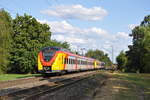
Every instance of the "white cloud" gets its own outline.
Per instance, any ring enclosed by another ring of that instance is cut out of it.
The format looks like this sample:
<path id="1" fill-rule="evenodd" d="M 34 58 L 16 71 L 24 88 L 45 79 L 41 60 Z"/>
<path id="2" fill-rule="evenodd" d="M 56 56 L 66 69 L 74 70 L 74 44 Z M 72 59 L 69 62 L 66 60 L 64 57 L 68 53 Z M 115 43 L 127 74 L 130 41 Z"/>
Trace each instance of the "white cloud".
<path id="1" fill-rule="evenodd" d="M 74 37 L 70 36 L 67 36 L 59 34 L 57 35 L 53 35 L 52 38 L 57 40 L 60 41 L 64 41 L 68 42 L 72 44 L 72 43 L 75 44 L 73 43 L 81 44 L 85 44 L 86 42 L 86 40 L 81 38 Z"/>
<path id="2" fill-rule="evenodd" d="M 71 44 L 72 47 L 84 48 L 91 49 L 98 49 L 103 50 L 107 53 L 108 53 L 111 58 L 111 51 L 112 53 L 111 46 L 115 47 L 114 48 L 114 56 L 117 56 L 121 50 L 126 50 L 128 49 L 128 45 L 131 44 L 131 37 L 129 37 L 128 33 L 124 32 L 118 32 L 115 34 L 111 34 L 109 33 L 105 30 L 100 28 L 94 27 L 82 29 L 78 27 L 76 27 L 72 25 L 66 21 L 59 21 L 61 22 L 55 21 L 43 21 L 37 20 L 42 23 L 46 23 L 51 27 L 52 35 L 52 39 L 55 39 L 59 41 L 65 41 Z"/>
<path id="3" fill-rule="evenodd" d="M 116 34 L 116 38 L 117 38 L 120 39 L 118 38 L 124 39 L 128 39 L 129 38 L 129 34 L 125 32 L 119 32 Z"/>
<path id="4" fill-rule="evenodd" d="M 105 16 L 108 14 L 106 10 L 101 8 L 102 7 L 99 7 L 87 8 L 79 4 L 75 5 L 62 5 L 56 6 L 46 10 L 42 10 L 41 13 L 51 16 L 57 17 L 65 19 L 77 19 L 86 20 L 95 21 L 100 20 Z"/>
<path id="5" fill-rule="evenodd" d="M 137 26 L 139 25 L 137 24 L 129 24 L 128 26 L 130 30 L 132 30 Z"/>

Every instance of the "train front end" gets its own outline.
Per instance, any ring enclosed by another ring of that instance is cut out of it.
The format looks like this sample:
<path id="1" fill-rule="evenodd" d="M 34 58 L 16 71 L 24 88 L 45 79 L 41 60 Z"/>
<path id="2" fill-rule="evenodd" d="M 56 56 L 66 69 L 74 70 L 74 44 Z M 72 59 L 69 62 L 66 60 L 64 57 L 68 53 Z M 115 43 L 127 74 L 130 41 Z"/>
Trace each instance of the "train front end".
<path id="1" fill-rule="evenodd" d="M 57 51 L 59 51 L 59 48 L 53 47 L 45 47 L 47 48 L 43 48 L 40 52 L 38 56 L 38 71 L 41 73 L 52 73 L 53 71 L 52 67 L 54 62 L 55 62 L 55 60 L 57 56 Z"/>

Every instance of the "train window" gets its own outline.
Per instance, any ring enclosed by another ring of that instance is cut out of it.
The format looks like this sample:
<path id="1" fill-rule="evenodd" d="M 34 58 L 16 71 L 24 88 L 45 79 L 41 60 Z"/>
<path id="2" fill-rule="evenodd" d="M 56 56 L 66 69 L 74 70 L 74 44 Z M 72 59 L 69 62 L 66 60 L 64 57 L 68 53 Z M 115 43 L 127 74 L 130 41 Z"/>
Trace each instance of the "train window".
<path id="1" fill-rule="evenodd" d="M 68 62 L 68 58 L 66 58 L 66 64 L 70 63 Z"/>
<path id="2" fill-rule="evenodd" d="M 71 59 L 71 64 L 73 64 L 73 59 Z"/>
<path id="3" fill-rule="evenodd" d="M 70 59 L 70 64 L 72 64 L 72 59 Z"/>
<path id="4" fill-rule="evenodd" d="M 65 58 L 65 64 L 67 64 L 67 58 Z"/>
<path id="5" fill-rule="evenodd" d="M 73 58 L 72 60 L 72 65 L 73 63 Z"/>
<path id="6" fill-rule="evenodd" d="M 72 59 L 70 59 L 70 65 L 72 63 Z"/>
<path id="7" fill-rule="evenodd" d="M 74 59 L 72 59 L 72 64 L 74 64 Z"/>
<path id="8" fill-rule="evenodd" d="M 69 59 L 69 64 L 71 64 L 71 59 Z"/>
<path id="9" fill-rule="evenodd" d="M 67 64 L 69 64 L 69 58 L 67 58 Z"/>
<path id="10" fill-rule="evenodd" d="M 72 59 L 70 59 L 70 64 L 72 64 Z"/>
<path id="11" fill-rule="evenodd" d="M 68 60 L 68 64 L 70 64 L 70 57 Z"/>

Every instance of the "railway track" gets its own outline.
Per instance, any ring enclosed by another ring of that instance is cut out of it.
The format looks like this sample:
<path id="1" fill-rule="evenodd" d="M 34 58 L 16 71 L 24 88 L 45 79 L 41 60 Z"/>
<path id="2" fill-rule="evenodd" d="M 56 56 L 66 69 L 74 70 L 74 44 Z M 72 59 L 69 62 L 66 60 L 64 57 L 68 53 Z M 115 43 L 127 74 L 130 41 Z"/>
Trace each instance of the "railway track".
<path id="1" fill-rule="evenodd" d="M 73 84 L 81 81 L 85 79 L 90 78 L 88 77 L 94 74 L 96 74 L 96 71 L 94 71 L 89 74 L 85 74 L 77 76 L 76 76 L 69 78 L 59 80 L 53 81 L 49 80 L 49 83 L 42 85 L 26 89 L 21 90 L 6 94 L 2 96 L 0 96 L 0 100 L 35 100 L 37 99 L 41 96 L 46 94 L 51 93 L 58 90 L 58 89 L 66 87 Z"/>

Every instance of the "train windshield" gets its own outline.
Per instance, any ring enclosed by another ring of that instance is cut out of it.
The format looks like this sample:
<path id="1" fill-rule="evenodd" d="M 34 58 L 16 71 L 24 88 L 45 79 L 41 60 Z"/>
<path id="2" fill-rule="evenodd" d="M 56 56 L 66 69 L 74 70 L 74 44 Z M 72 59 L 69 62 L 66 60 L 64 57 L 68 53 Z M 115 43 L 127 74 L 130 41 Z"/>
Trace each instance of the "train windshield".
<path id="1" fill-rule="evenodd" d="M 41 51 L 43 51 L 43 56 L 45 61 L 50 61 L 55 54 L 56 51 L 58 51 L 58 48 L 45 48 Z"/>

